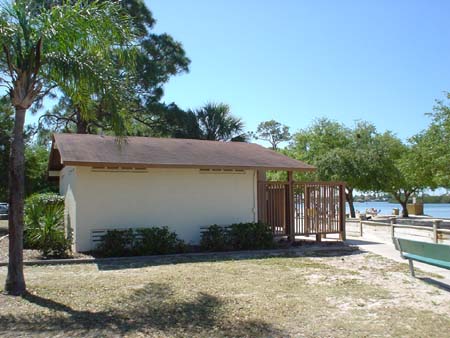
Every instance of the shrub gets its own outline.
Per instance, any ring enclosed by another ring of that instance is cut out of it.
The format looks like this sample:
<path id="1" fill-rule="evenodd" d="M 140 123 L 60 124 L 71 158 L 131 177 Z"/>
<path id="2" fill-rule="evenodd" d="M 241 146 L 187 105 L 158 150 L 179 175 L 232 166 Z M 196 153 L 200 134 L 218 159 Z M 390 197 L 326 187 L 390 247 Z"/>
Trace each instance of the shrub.
<path id="1" fill-rule="evenodd" d="M 167 254 L 174 253 L 183 252 L 185 245 L 183 241 L 179 239 L 175 232 L 171 232 L 167 226 L 162 227 L 157 227 L 137 229 L 136 232 L 138 238 L 135 248 L 136 254 L 141 255 Z"/>
<path id="2" fill-rule="evenodd" d="M 226 228 L 215 225 L 211 225 L 206 230 L 202 232 L 201 237 L 200 245 L 202 250 L 209 251 L 223 251 L 231 249 L 231 243 L 229 233 Z"/>
<path id="3" fill-rule="evenodd" d="M 36 194 L 32 195 L 26 199 L 25 208 L 38 204 L 45 208 L 46 206 L 53 205 L 57 205 L 64 206 L 64 197 L 59 195 L 55 193 L 38 193 L 40 194 Z"/>
<path id="4" fill-rule="evenodd" d="M 25 226 L 24 247 L 27 248 L 39 250 L 44 257 L 65 257 L 70 249 L 71 241 L 66 236 L 64 229 L 64 199 L 60 195 L 49 193 L 44 194 L 37 194 L 30 197 L 26 200 L 25 207 Z"/>
<path id="5" fill-rule="evenodd" d="M 103 256 L 107 257 L 128 256 L 132 255 L 133 251 L 134 241 L 134 235 L 132 229 L 125 230 L 108 230 L 99 245 L 97 251 Z"/>
<path id="6" fill-rule="evenodd" d="M 273 234 L 271 228 L 266 224 L 259 222 L 257 223 L 242 223 L 232 224 L 230 228 L 231 246 L 236 250 L 264 249 L 274 248 Z"/>
<path id="7" fill-rule="evenodd" d="M 176 232 L 170 232 L 169 227 L 154 227 L 150 228 L 145 228 L 122 230 L 108 230 L 97 248 L 97 252 L 101 255 L 107 257 L 112 257 L 136 255 L 145 255 L 166 254 L 182 252 L 185 250 L 185 245 L 183 241 L 178 238 Z"/>
<path id="8" fill-rule="evenodd" d="M 202 233 L 201 240 L 201 246 L 202 250 L 211 251 L 236 250 L 265 249 L 272 248 L 275 246 L 271 227 L 263 223 L 237 223 L 226 227 L 222 227 L 215 225 L 210 226 Z"/>

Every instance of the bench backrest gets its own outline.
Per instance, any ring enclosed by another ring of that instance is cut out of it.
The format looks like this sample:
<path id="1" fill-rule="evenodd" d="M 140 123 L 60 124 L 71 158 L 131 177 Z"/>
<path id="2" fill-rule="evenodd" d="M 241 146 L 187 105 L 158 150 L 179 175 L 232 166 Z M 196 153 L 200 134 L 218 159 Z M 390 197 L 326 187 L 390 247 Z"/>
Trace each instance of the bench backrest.
<path id="1" fill-rule="evenodd" d="M 413 254 L 434 259 L 444 261 L 450 262 L 450 247 L 449 245 L 430 243 L 422 242 L 400 238 L 395 238 L 396 243 L 397 241 L 398 248 L 401 252 Z"/>

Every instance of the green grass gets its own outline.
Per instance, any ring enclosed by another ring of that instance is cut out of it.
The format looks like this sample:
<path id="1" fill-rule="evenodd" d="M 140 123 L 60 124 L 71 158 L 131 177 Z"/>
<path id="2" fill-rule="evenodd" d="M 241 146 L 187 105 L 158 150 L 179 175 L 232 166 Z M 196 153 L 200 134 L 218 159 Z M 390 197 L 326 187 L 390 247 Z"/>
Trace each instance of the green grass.
<path id="1" fill-rule="evenodd" d="M 30 294 L 22 298 L 0 295 L 0 336 L 49 336 L 53 335 L 86 337 L 109 336 L 139 336 L 220 337 L 289 336 L 366 337 L 370 336 L 445 337 L 450 326 L 450 294 L 420 281 L 411 279 L 401 265 L 387 260 L 385 264 L 376 255 L 356 254 L 351 256 L 333 257 L 284 257 L 249 259 L 202 261 L 174 261 L 167 259 L 155 265 L 126 263 L 98 266 L 93 264 L 87 265 L 27 267 L 25 271 Z M 7 270 L 0 267 L 0 281 L 4 280 Z M 372 269 L 376 261 L 377 267 Z"/>

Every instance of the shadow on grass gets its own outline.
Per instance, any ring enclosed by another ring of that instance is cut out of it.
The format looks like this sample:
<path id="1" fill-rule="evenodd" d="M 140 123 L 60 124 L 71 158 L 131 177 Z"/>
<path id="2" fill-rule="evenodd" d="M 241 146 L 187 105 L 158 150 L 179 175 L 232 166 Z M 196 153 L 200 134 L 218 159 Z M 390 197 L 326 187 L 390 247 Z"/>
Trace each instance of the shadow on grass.
<path id="1" fill-rule="evenodd" d="M 447 284 L 436 280 L 431 278 L 425 277 L 418 277 L 420 280 L 426 283 L 434 286 L 444 291 L 449 292 L 450 292 L 450 285 Z"/>
<path id="2" fill-rule="evenodd" d="M 39 334 L 44 336 L 58 333 L 70 336 L 73 335 L 87 337 L 118 335 L 120 336 L 135 333 L 146 335 L 217 336 L 278 336 L 284 333 L 265 322 L 256 320 L 227 319 L 222 300 L 206 293 L 198 293 L 195 299 L 178 299 L 174 292 L 164 284 L 148 284 L 143 288 L 139 289 L 123 299 L 118 299 L 115 306 L 98 311 L 89 311 L 77 310 L 56 300 L 42 297 L 36 294 L 27 293 L 23 298 L 28 302 L 51 311 L 45 312 L 33 310 L 33 314 L 4 315 L 0 314 L 0 332 L 18 332 L 33 335 Z"/>
<path id="3" fill-rule="evenodd" d="M 356 248 L 352 248 L 347 246 L 339 246 L 328 245 L 324 247 L 320 245 L 320 250 L 316 250 L 312 247 L 310 248 L 306 247 L 305 250 L 277 251 L 251 251 L 225 252 L 196 255 L 185 254 L 179 255 L 136 257 L 123 258 L 115 260 L 114 258 L 107 260 L 95 262 L 100 270 L 113 270 L 130 269 L 147 267 L 165 265 L 189 263 L 202 263 L 248 260 L 254 260 L 270 258 L 316 257 L 337 257 L 363 253 Z"/>

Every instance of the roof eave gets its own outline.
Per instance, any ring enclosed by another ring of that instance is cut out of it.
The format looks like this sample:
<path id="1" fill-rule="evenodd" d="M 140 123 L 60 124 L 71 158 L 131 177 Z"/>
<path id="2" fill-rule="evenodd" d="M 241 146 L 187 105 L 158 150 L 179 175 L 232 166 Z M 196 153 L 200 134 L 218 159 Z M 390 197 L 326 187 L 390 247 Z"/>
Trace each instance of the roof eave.
<path id="1" fill-rule="evenodd" d="M 264 166 L 250 166 L 228 165 L 207 165 L 185 164 L 155 164 L 133 163 L 118 163 L 98 162 L 64 161 L 63 164 L 65 166 L 74 166 L 97 167 L 120 167 L 131 168 L 129 167 L 138 168 L 175 168 L 198 169 L 225 169 L 248 170 L 263 170 L 286 171 L 308 172 L 312 172 L 316 171 L 316 168 L 312 166 L 303 168 L 297 167 L 286 167 Z"/>

